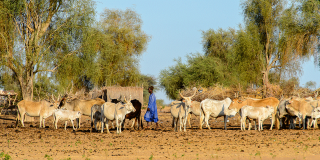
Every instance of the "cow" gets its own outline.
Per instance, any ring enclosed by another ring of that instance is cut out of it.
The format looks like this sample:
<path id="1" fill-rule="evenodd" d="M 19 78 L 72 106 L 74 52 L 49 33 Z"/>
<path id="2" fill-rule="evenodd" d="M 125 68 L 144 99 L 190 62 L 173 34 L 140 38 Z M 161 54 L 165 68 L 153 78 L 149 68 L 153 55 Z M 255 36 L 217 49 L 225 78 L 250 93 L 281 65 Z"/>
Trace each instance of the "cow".
<path id="1" fill-rule="evenodd" d="M 65 121 L 65 131 L 66 129 L 66 128 L 68 120 L 70 120 L 72 124 L 73 130 L 75 130 L 74 123 L 72 122 L 76 119 L 81 117 L 81 112 L 79 111 L 75 111 L 59 109 L 60 110 L 56 110 L 53 114 L 54 120 L 54 125 L 56 130 L 57 128 L 57 124 L 59 120 Z"/>
<path id="2" fill-rule="evenodd" d="M 117 103 L 117 104 L 109 102 L 105 102 L 101 107 L 101 125 L 102 123 L 101 129 L 101 133 L 103 133 L 104 127 L 104 123 L 106 123 L 107 130 L 107 133 L 109 133 L 108 122 L 110 120 L 115 120 L 116 122 L 117 129 L 117 133 L 121 133 L 121 125 L 124 119 L 126 114 L 133 112 L 135 112 L 135 108 L 133 106 L 131 102 L 131 96 L 129 101 L 128 101 L 124 98 L 125 99 L 124 103 Z M 120 120 L 120 125 L 119 123 Z M 106 122 L 105 121 L 106 119 Z"/>
<path id="3" fill-rule="evenodd" d="M 177 130 L 177 123 L 179 119 L 180 121 L 180 131 L 182 131 L 181 128 L 182 124 L 184 128 L 184 133 L 186 130 L 186 119 L 190 111 L 189 109 L 192 104 L 192 98 L 196 93 L 197 90 L 195 88 L 194 91 L 193 95 L 188 97 L 184 97 L 181 93 L 181 92 L 179 93 L 182 99 L 182 101 L 176 101 L 172 102 L 171 109 L 171 114 L 173 118 L 173 126 L 176 132 Z"/>
<path id="4" fill-rule="evenodd" d="M 262 125 L 264 120 L 272 115 L 274 111 L 274 108 L 272 107 L 267 106 L 265 107 L 256 107 L 248 106 L 248 105 L 241 108 L 239 114 L 240 112 L 241 120 L 241 130 L 245 130 L 245 122 L 247 117 L 251 119 L 255 119 L 258 120 L 258 126 L 259 124 L 258 131 L 263 130 L 263 125 Z"/>
<path id="5" fill-rule="evenodd" d="M 289 115 L 299 117 L 302 121 L 303 125 L 303 129 L 306 129 L 306 119 L 307 117 L 311 117 L 311 116 L 313 112 L 318 106 L 318 100 L 313 101 L 309 101 L 304 99 L 296 98 L 291 98 L 287 101 L 286 102 L 286 109 Z M 294 128 L 293 124 L 291 125 L 290 123 L 290 128 Z M 309 128 L 309 124 L 308 126 L 307 128 Z"/>
<path id="6" fill-rule="evenodd" d="M 17 102 L 18 109 L 16 122 L 16 126 L 18 126 L 18 123 L 19 119 L 20 119 L 22 126 L 25 127 L 24 122 L 25 114 L 26 114 L 31 117 L 40 117 L 40 128 L 43 126 L 45 129 L 45 119 L 53 114 L 54 111 L 59 108 L 57 104 L 59 103 L 55 102 L 49 102 L 45 100 L 39 101 L 41 102 L 36 102 L 24 100 L 23 100 L 18 103 Z"/>
<path id="7" fill-rule="evenodd" d="M 133 112 L 126 114 L 124 121 L 123 119 L 122 128 L 124 128 L 125 119 L 130 119 L 129 120 L 133 119 L 133 122 L 131 128 L 137 123 L 137 129 L 139 130 L 140 125 L 143 130 L 143 126 L 141 118 L 141 107 L 142 105 L 138 100 L 134 99 L 135 100 L 131 100 L 131 102 L 134 108 L 135 108 L 135 112 Z"/>
<path id="8" fill-rule="evenodd" d="M 187 116 L 185 103 L 181 101 L 175 101 L 171 103 L 171 114 L 173 118 L 173 125 L 174 131 L 178 131 L 177 130 L 178 125 L 177 127 L 178 120 L 180 120 L 179 123 L 180 121 L 180 131 L 182 131 L 181 127 L 183 126 L 184 127 L 184 131 L 186 131 L 186 129 L 184 123 L 186 121 L 181 121 L 184 120 L 185 120 L 186 116 Z"/>
<path id="9" fill-rule="evenodd" d="M 226 125 L 228 117 L 228 116 L 232 117 L 233 115 L 234 117 L 237 112 L 237 110 L 235 109 L 230 109 L 230 107 L 229 107 L 231 103 L 232 102 L 230 98 L 226 98 L 226 99 L 219 101 L 220 100 L 206 99 L 202 101 L 201 100 L 200 106 L 204 115 L 204 120 L 206 123 L 209 129 L 211 129 L 209 123 L 209 117 L 211 116 L 215 118 L 217 118 L 221 116 L 224 116 L 224 127 L 226 131 L 227 129 Z M 202 123 L 200 123 L 200 129 L 202 129 Z M 200 113 L 200 122 L 201 120 L 201 111 Z"/>
<path id="10" fill-rule="evenodd" d="M 203 125 L 204 116 L 203 112 L 201 115 L 200 111 L 201 113 L 202 111 L 200 107 L 200 103 L 202 103 L 197 101 L 192 101 L 191 105 L 189 109 L 190 109 L 190 113 L 188 115 L 187 119 L 190 129 L 191 127 L 191 122 L 190 124 L 191 115 L 195 115 L 198 116 L 203 115 L 200 118 L 199 127 L 202 123 Z"/>
<path id="11" fill-rule="evenodd" d="M 248 105 L 254 107 L 259 107 L 264 106 L 262 107 L 269 106 L 274 108 L 274 111 L 272 115 L 272 118 L 270 130 L 272 130 L 274 122 L 277 129 L 279 129 L 279 122 L 278 115 L 276 114 L 278 109 L 279 101 L 278 99 L 273 97 L 268 97 L 270 98 L 260 99 L 252 99 L 250 98 L 243 101 L 242 101 L 238 99 L 233 99 L 229 107 L 230 110 L 235 109 L 238 111 L 244 106 Z M 249 123 L 249 128 L 251 127 L 251 123 Z"/>
<path id="12" fill-rule="evenodd" d="M 61 101 L 59 105 L 60 108 L 75 111 L 79 111 L 84 115 L 91 116 L 91 107 L 95 104 L 101 105 L 106 102 L 103 99 L 97 98 L 89 100 L 84 100 L 74 99 L 69 102 L 66 101 L 68 100 L 64 97 Z M 78 120 L 77 127 L 80 128 L 80 118 L 76 120 Z"/>
<path id="13" fill-rule="evenodd" d="M 311 115 L 311 117 L 312 121 L 310 126 L 313 125 L 315 129 L 316 128 L 318 127 L 317 124 L 317 118 L 320 118 L 320 107 L 318 107 L 314 109 Z"/>

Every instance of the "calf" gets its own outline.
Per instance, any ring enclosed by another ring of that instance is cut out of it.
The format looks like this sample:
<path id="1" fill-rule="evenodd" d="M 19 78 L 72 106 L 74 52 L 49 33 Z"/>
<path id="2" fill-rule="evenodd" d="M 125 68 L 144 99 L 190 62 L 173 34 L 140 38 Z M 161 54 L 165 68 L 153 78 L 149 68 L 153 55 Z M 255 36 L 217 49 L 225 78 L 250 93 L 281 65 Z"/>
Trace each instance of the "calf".
<path id="1" fill-rule="evenodd" d="M 117 104 L 109 102 L 104 103 L 101 107 L 101 114 L 102 112 L 101 119 L 102 126 L 101 129 L 101 133 L 103 133 L 104 127 L 104 120 L 106 120 L 106 122 L 107 132 L 110 133 L 109 131 L 108 124 L 109 120 L 116 120 L 117 132 L 117 133 L 121 133 L 121 125 L 124 119 L 126 114 L 133 112 L 135 112 L 135 108 L 133 106 L 130 99 L 128 102 L 124 97 L 125 100 L 124 103 L 117 103 Z M 119 123 L 120 121 L 120 125 Z"/>
<path id="2" fill-rule="evenodd" d="M 59 106 L 64 109 L 75 111 L 79 111 L 84 115 L 91 116 L 91 108 L 94 104 L 98 104 L 101 105 L 106 102 L 103 99 L 97 98 L 89 100 L 83 100 L 75 99 L 69 102 L 68 103 L 66 98 L 63 98 L 60 103 Z M 78 121 L 77 125 L 80 129 L 80 119 L 77 119 Z"/>
<path id="3" fill-rule="evenodd" d="M 79 111 L 64 110 L 60 109 L 60 110 L 55 111 L 53 115 L 54 117 L 54 121 L 55 129 L 57 129 L 57 124 L 59 120 L 65 121 L 65 131 L 66 129 L 66 128 L 68 120 L 70 120 L 72 124 L 73 128 L 74 131 L 75 129 L 73 121 L 74 121 L 74 120 L 79 118 L 80 120 L 81 116 L 81 112 Z"/>
<path id="4" fill-rule="evenodd" d="M 272 115 L 272 118 L 270 130 L 272 130 L 274 122 L 277 129 L 279 129 L 280 128 L 278 115 L 276 114 L 278 109 L 279 101 L 277 98 L 271 97 L 267 97 L 269 98 L 261 99 L 253 99 L 249 98 L 243 101 L 237 99 L 233 99 L 232 103 L 230 105 L 229 109 L 236 109 L 237 111 L 241 109 L 244 106 L 248 105 L 254 107 L 259 107 L 264 106 L 262 107 L 269 106 L 274 108 L 274 111 Z M 251 125 L 252 124 L 249 124 L 249 128 Z"/>
<path id="5" fill-rule="evenodd" d="M 203 100 L 200 104 L 202 110 L 204 115 L 204 119 L 209 129 L 211 129 L 209 123 L 208 123 L 210 115 L 211 117 L 217 118 L 221 116 L 224 116 L 224 127 L 226 131 L 227 129 L 226 125 L 228 117 L 228 116 L 232 117 L 233 115 L 234 117 L 237 112 L 237 110 L 235 109 L 229 109 L 230 103 L 231 105 L 231 99 L 229 98 L 227 98 L 221 101 L 216 100 L 208 99 Z M 202 129 L 202 123 L 201 123 L 200 124 L 200 129 Z M 200 111 L 200 122 L 201 122 L 201 113 Z"/>
<path id="6" fill-rule="evenodd" d="M 259 107 L 245 106 L 241 108 L 239 114 L 240 112 L 241 120 L 241 130 L 245 130 L 245 121 L 247 117 L 251 119 L 257 119 L 258 121 L 258 131 L 263 130 L 263 129 L 262 125 L 264 120 L 272 115 L 274 111 L 274 108 L 272 107 L 267 106 L 265 107 Z"/>

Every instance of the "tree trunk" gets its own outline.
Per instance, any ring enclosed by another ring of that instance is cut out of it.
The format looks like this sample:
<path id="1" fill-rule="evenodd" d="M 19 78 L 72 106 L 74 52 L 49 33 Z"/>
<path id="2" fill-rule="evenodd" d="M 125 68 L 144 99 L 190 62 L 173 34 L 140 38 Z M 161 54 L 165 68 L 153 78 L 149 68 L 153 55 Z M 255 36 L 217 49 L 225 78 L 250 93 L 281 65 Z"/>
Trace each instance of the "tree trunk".
<path id="1" fill-rule="evenodd" d="M 269 81 L 268 77 L 270 69 L 269 71 L 269 69 L 265 69 L 267 70 L 262 72 L 263 74 L 263 98 L 266 98 L 267 94 L 267 86 L 269 85 Z"/>

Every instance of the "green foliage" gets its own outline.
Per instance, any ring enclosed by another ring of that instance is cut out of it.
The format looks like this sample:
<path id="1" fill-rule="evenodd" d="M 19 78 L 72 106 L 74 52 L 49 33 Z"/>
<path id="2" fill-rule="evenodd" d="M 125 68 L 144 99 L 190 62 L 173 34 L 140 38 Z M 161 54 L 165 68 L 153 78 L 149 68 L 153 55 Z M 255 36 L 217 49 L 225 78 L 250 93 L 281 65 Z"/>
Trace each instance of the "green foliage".
<path id="1" fill-rule="evenodd" d="M 159 80 L 160 86 L 164 88 L 166 93 L 170 99 L 177 99 L 179 91 L 178 90 L 184 87 L 183 81 L 184 75 L 184 73 L 188 65 L 182 64 L 181 59 L 180 57 L 178 60 L 174 60 L 178 63 L 175 66 L 171 66 L 167 69 L 160 71 Z"/>
<path id="2" fill-rule="evenodd" d="M 150 37 L 145 33 L 141 30 L 142 22 L 139 15 L 134 11 L 130 9 L 126 9 L 125 11 L 119 10 L 115 10 L 105 9 L 101 15 L 101 19 L 96 30 L 94 30 L 94 42 L 93 44 L 95 48 L 93 52 L 97 53 L 97 60 L 96 64 L 95 73 L 87 76 L 92 79 L 94 83 L 100 86 L 105 85 L 113 85 L 117 84 L 123 86 L 140 85 L 140 74 L 138 68 L 139 56 L 145 51 L 148 40 L 149 41 Z"/>

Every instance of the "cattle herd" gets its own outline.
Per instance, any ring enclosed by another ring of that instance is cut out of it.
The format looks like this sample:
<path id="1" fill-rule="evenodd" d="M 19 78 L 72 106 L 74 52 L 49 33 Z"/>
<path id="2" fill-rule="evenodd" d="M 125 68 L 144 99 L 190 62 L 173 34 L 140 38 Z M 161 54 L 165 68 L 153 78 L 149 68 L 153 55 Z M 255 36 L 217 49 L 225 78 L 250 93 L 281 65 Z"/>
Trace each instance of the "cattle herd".
<path id="1" fill-rule="evenodd" d="M 181 94 L 182 101 L 173 101 L 171 104 L 172 126 L 176 132 L 178 129 L 178 121 L 180 124 L 180 131 L 186 131 L 186 126 L 188 121 L 190 127 L 190 116 L 193 115 L 199 116 L 200 120 L 199 127 L 202 130 L 202 126 L 205 122 L 207 128 L 210 129 L 209 117 L 217 118 L 223 116 L 224 118 L 224 129 L 227 129 L 226 123 L 228 122 L 228 117 L 234 117 L 238 112 L 241 117 L 240 122 L 240 126 L 241 130 L 246 130 L 246 121 L 249 121 L 248 131 L 251 129 L 251 123 L 254 122 L 256 127 L 256 122 L 258 122 L 258 131 L 263 130 L 263 121 L 270 118 L 271 122 L 270 131 L 274 126 L 278 129 L 283 128 L 288 124 L 290 129 L 296 128 L 296 120 L 299 119 L 299 128 L 301 120 L 303 125 L 302 129 L 311 128 L 312 126 L 317 129 L 317 120 L 320 116 L 320 107 L 319 105 L 320 99 L 310 97 L 306 98 L 295 97 L 278 99 L 273 97 L 262 99 L 257 99 L 249 98 L 241 100 L 237 98 L 232 100 L 228 98 L 221 100 L 206 99 L 200 102 L 191 101 L 197 90 L 195 90 L 193 96 L 186 97 Z M 50 102 L 43 100 L 39 102 L 35 102 L 23 100 L 17 104 L 18 108 L 16 123 L 17 127 L 19 120 L 24 128 L 25 114 L 32 117 L 40 117 L 40 128 L 45 126 L 45 119 L 50 116 L 53 115 L 55 129 L 58 129 L 57 124 L 59 120 L 65 121 L 65 131 L 68 121 L 70 120 L 74 130 L 80 128 L 80 123 L 81 115 L 86 115 L 91 117 L 91 132 L 94 124 L 96 132 L 99 128 L 102 134 L 106 126 L 107 130 L 109 134 L 109 121 L 116 124 L 117 129 L 117 133 L 121 133 L 125 119 L 134 119 L 131 128 L 137 124 L 137 129 L 143 128 L 141 117 L 141 103 L 137 100 L 131 100 L 131 95 L 129 101 L 124 97 L 121 101 L 120 99 L 110 102 L 106 102 L 102 99 L 98 98 L 89 100 L 81 100 L 77 99 L 69 100 L 65 97 L 60 100 L 54 100 Z M 73 120 L 76 120 L 76 128 L 74 126 Z"/>

